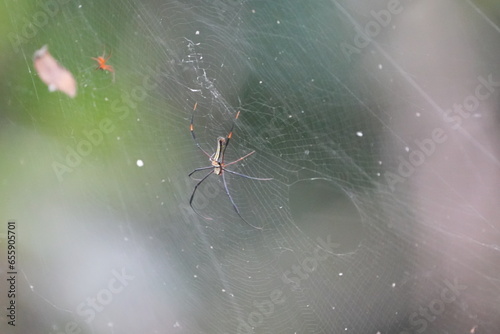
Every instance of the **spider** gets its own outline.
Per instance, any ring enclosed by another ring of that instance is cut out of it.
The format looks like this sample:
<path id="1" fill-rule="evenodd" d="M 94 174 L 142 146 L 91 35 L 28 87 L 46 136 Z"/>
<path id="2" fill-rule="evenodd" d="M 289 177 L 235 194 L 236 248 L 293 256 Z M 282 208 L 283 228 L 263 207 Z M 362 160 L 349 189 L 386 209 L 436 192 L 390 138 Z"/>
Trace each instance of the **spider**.
<path id="1" fill-rule="evenodd" d="M 105 57 L 105 53 L 103 53 L 103 55 L 96 58 L 92 57 L 93 60 L 97 61 L 98 65 L 98 66 L 96 69 L 96 70 L 101 69 L 99 70 L 104 70 L 112 73 L 113 75 L 113 82 L 114 80 L 114 69 L 112 65 L 109 65 L 105 63 L 110 59 L 111 55 L 111 52 L 110 54 L 106 59 Z"/>
<path id="2" fill-rule="evenodd" d="M 232 165 L 242 160 L 255 153 L 255 150 L 243 156 L 236 160 L 229 163 L 224 163 L 224 155 L 233 134 L 233 130 L 235 123 L 239 116 L 240 112 L 237 112 L 229 133 L 226 137 L 219 136 L 217 139 L 217 147 L 215 152 L 211 155 L 204 150 L 197 141 L 194 130 L 194 114 L 197 106 L 196 102 L 193 109 L 193 114 L 191 118 L 190 131 L 193 139 L 197 147 L 208 157 L 211 164 L 210 166 L 198 168 L 192 171 L 188 176 L 190 177 L 197 172 L 205 170 L 212 169 L 209 173 L 202 178 L 195 186 L 189 201 L 190 206 L 196 214 L 205 219 L 212 220 L 212 218 L 203 216 L 196 211 L 192 204 L 197 189 L 210 175 L 214 174 L 222 177 L 223 184 L 227 195 L 235 211 L 244 222 L 256 229 L 262 230 L 262 228 L 253 225 L 247 221 L 241 216 L 240 212 L 233 199 L 228 189 L 225 177 L 225 172 L 245 178 L 254 180 L 265 181 L 272 180 L 272 178 L 261 178 L 253 177 L 230 170 L 225 167 Z"/>

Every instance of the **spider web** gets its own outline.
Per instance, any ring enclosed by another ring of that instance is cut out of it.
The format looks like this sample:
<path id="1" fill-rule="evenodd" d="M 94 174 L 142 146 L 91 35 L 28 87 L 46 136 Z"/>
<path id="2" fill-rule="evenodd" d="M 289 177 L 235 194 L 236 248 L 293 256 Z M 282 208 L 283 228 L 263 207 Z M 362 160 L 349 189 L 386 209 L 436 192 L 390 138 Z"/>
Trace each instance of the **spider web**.
<path id="1" fill-rule="evenodd" d="M 2 172 L 14 176 L 3 181 L 2 211 L 19 222 L 18 327 L 19 334 L 41 328 L 48 333 L 70 332 L 72 323 L 83 333 L 490 333 L 499 327 L 499 235 L 497 202 L 499 181 L 498 118 L 495 114 L 500 76 L 496 62 L 499 29 L 495 21 L 498 5 L 487 5 L 401 1 L 344 2 L 334 1 L 221 1 L 158 2 L 129 0 L 118 2 L 79 1 L 5 4 L 11 67 L 4 66 L 9 82 L 1 85 L 7 99 L 2 102 Z M 256 181 L 225 173 L 229 191 L 243 218 L 263 230 L 254 229 L 236 215 L 219 176 L 211 175 L 199 188 L 192 205 L 210 221 L 196 215 L 188 204 L 193 188 L 206 172 L 187 177 L 193 169 L 211 165 L 190 137 L 189 126 L 195 103 L 194 126 L 198 142 L 207 153 L 215 152 L 217 136 L 225 136 L 236 122 L 225 159 L 228 163 L 255 150 L 254 154 L 230 167 L 236 172 L 273 181 Z M 73 73 L 79 85 L 77 97 L 72 100 L 60 93 L 49 93 L 34 71 L 31 55 L 45 43 L 54 57 Z M 104 53 L 113 55 L 108 61 L 116 70 L 115 84 L 110 73 L 96 71 L 91 59 Z M 450 111 L 459 103 L 474 110 L 470 113 Z M 2 313 L 0 329 L 15 333 Z M 91 321 L 88 317 L 91 300 L 98 304 Z M 116 280 L 122 269 L 134 278 Z M 2 256 L 0 272 L 6 275 L 6 256 Z M 25 32 L 28 22 L 38 22 L 31 33 Z M 480 91 L 480 106 L 470 105 Z"/>

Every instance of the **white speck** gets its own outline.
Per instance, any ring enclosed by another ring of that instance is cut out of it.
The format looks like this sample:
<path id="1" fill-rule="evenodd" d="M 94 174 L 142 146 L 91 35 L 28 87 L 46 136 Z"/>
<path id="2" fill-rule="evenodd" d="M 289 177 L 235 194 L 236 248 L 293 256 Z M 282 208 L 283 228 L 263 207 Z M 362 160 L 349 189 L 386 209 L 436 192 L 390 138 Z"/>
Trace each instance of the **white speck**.
<path id="1" fill-rule="evenodd" d="M 405 147 L 405 149 L 408 153 L 410 150 L 410 148 L 409 147 Z"/>
<path id="2" fill-rule="evenodd" d="M 343 276 L 343 273 L 339 273 L 339 276 Z"/>
<path id="3" fill-rule="evenodd" d="M 199 35 L 200 33 L 200 31 L 196 31 L 195 34 L 195 35 Z"/>
<path id="4" fill-rule="evenodd" d="M 104 99 L 105 101 L 109 101 L 108 97 L 105 97 Z"/>
<path id="5" fill-rule="evenodd" d="M 349 329 L 347 327 L 343 330 L 347 331 Z"/>
<path id="6" fill-rule="evenodd" d="M 252 9 L 251 12 L 254 13 L 256 12 L 255 9 Z"/>
<path id="7" fill-rule="evenodd" d="M 180 324 L 176 321 L 173 326 L 175 328 L 180 328 Z"/>
<path id="8" fill-rule="evenodd" d="M 144 166 L 144 165 L 143 161 L 139 159 L 136 163 L 138 167 L 140 167 Z"/>
<path id="9" fill-rule="evenodd" d="M 210 246 L 210 249 L 213 249 L 213 246 Z"/>
<path id="10" fill-rule="evenodd" d="M 107 325 L 108 327 L 112 327 L 115 325 L 111 322 L 108 322 Z"/>
<path id="11" fill-rule="evenodd" d="M 118 136 L 115 138 L 119 141 L 121 138 L 122 137 Z"/>
<path id="12" fill-rule="evenodd" d="M 78 7 L 78 8 L 82 8 L 82 7 L 81 3 Z"/>
<path id="13" fill-rule="evenodd" d="M 288 118 L 292 118 L 293 116 L 292 115 L 288 115 Z"/>
<path id="14" fill-rule="evenodd" d="M 224 289 L 220 290 L 223 292 L 226 292 L 226 290 Z"/>
<path id="15" fill-rule="evenodd" d="M 381 165 L 382 165 L 382 161 L 378 161 L 378 164 Z"/>
<path id="16" fill-rule="evenodd" d="M 280 24 L 280 22 L 281 21 L 277 20 L 277 24 Z"/>
<path id="17" fill-rule="evenodd" d="M 192 276 L 195 278 L 199 277 L 195 274 L 195 275 Z"/>
<path id="18" fill-rule="evenodd" d="M 309 155 L 310 151 L 309 150 L 305 150 L 304 153 L 305 155 Z"/>
<path id="19" fill-rule="evenodd" d="M 137 122 L 140 122 L 140 118 L 137 118 Z"/>
<path id="20" fill-rule="evenodd" d="M 376 173 L 377 177 L 378 176 L 382 175 L 380 173 Z"/>
<path id="21" fill-rule="evenodd" d="M 332 310 L 335 310 L 335 308 L 336 307 L 332 306 Z"/>
<path id="22" fill-rule="evenodd" d="M 260 82 L 259 80 L 259 84 L 262 84 L 263 83 L 262 79 Z"/>
<path id="23" fill-rule="evenodd" d="M 379 64 L 378 67 L 379 69 L 383 69 L 383 68 L 382 64 Z"/>
<path id="24" fill-rule="evenodd" d="M 391 287 L 392 286 L 393 289 L 396 285 L 396 283 L 392 283 Z"/>
<path id="25" fill-rule="evenodd" d="M 416 114 L 416 117 L 420 117 L 421 115 L 420 111 L 419 113 L 418 111 Z"/>
<path id="26" fill-rule="evenodd" d="M 360 131 L 356 132 L 356 134 L 358 137 L 362 137 L 363 135 L 364 134 Z"/>

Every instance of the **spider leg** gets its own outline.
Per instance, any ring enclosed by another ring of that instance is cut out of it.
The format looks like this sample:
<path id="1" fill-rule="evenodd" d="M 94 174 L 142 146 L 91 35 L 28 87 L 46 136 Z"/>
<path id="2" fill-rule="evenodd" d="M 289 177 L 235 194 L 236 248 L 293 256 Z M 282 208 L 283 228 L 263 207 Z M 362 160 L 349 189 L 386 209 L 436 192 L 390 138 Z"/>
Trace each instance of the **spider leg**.
<path id="1" fill-rule="evenodd" d="M 225 178 L 224 173 L 222 173 L 222 178 L 226 193 L 228 196 L 230 200 L 235 211 L 242 220 L 250 226 L 254 228 L 259 230 L 263 230 L 263 228 L 262 227 L 258 227 L 253 225 L 243 218 L 240 213 L 239 210 L 234 202 L 232 197 L 229 192 Z"/>
<path id="2" fill-rule="evenodd" d="M 231 165 L 236 163 L 246 158 L 256 152 L 254 151 L 253 151 L 249 153 L 242 157 L 241 157 L 238 159 L 232 162 L 225 164 L 225 166 Z M 227 147 L 227 144 L 226 145 Z"/>
<path id="3" fill-rule="evenodd" d="M 230 170 L 223 168 L 223 170 L 232 174 L 249 179 L 256 180 L 264 181 L 273 180 L 273 178 L 261 178 L 253 177 L 243 174 Z"/>
<path id="4" fill-rule="evenodd" d="M 238 112 L 237 112 L 229 133 L 226 138 L 226 147 L 228 146 L 229 142 L 232 137 L 234 127 L 237 119 L 238 119 L 240 112 L 239 110 Z"/>
<path id="5" fill-rule="evenodd" d="M 206 156 L 210 158 L 212 156 L 204 150 L 199 144 L 196 139 L 195 133 L 194 130 L 194 123 L 193 125 L 194 119 L 194 113 L 196 109 L 197 105 L 197 102 L 196 102 L 193 108 L 193 113 L 191 118 L 190 127 L 190 131 L 193 139 L 196 145 Z"/>
<path id="6" fill-rule="evenodd" d="M 197 215 L 207 220 L 212 220 L 212 218 L 207 217 L 203 216 L 196 211 L 192 204 L 194 197 L 195 194 L 197 189 L 201 184 L 204 181 L 212 174 L 215 172 L 213 171 L 212 171 L 209 173 L 200 180 L 195 186 L 190 198 L 189 203 L 190 206 Z"/>
<path id="7" fill-rule="evenodd" d="M 209 167 L 204 167 L 198 168 L 192 171 L 188 176 L 189 177 L 195 173 L 199 171 L 210 169 L 212 168 L 212 169 L 215 167 L 211 166 L 207 166 Z"/>

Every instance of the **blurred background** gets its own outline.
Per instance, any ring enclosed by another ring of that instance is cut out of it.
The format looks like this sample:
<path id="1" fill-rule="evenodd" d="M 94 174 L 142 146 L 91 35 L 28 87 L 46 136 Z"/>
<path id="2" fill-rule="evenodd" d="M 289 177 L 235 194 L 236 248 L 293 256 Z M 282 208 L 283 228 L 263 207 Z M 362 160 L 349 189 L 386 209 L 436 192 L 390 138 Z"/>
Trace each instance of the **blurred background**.
<path id="1" fill-rule="evenodd" d="M 0 333 L 341 333 L 497 333 L 500 326 L 500 211 L 498 205 L 500 186 L 499 90 L 500 5 L 493 1 L 378 0 L 374 1 L 246 1 L 242 0 L 176 1 L 20 1 L 0 4 L 0 306 Z M 232 171 L 270 181 L 256 181 L 226 172 L 227 189 L 242 217 L 235 213 L 221 176 L 211 175 L 198 187 L 192 204 L 201 217 L 188 204 L 195 186 L 211 169 L 188 176 L 195 168 L 211 166 L 208 157 L 195 145 L 189 130 L 191 119 L 199 146 L 211 155 L 215 151 L 218 136 L 227 136 L 234 123 L 233 135 L 224 157 L 228 163 L 254 151 L 248 158 L 227 167 Z M 50 91 L 35 69 L 32 55 L 43 46 L 74 76 L 78 86 L 76 98 Z M 9 297 L 8 228 L 16 222 L 15 298 Z M 107 56 L 114 73 L 97 69 L 96 57 Z M 15 328 L 6 308 L 14 299 L 16 307 Z"/>

